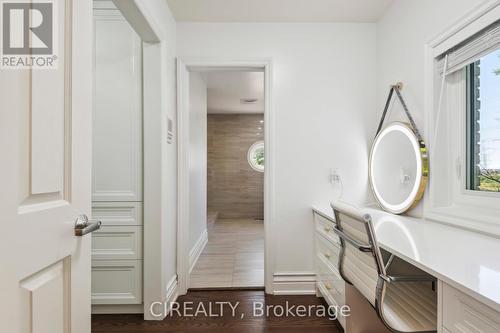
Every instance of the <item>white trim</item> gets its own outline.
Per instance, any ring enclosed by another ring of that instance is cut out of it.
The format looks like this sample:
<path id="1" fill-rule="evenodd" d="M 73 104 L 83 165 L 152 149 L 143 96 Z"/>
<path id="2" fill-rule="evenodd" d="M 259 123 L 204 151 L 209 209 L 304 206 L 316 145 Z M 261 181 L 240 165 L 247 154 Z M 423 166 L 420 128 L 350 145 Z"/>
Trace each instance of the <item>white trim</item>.
<path id="1" fill-rule="evenodd" d="M 167 304 L 166 309 L 169 314 L 171 310 L 171 304 L 176 301 L 179 295 L 177 274 L 176 276 L 175 274 L 168 283 L 166 289 L 166 300 L 165 300 Z"/>
<path id="2" fill-rule="evenodd" d="M 93 8 L 94 10 L 98 9 L 103 10 L 108 10 L 113 11 L 117 10 L 117 8 L 113 2 L 112 0 L 93 0 Z"/>
<path id="3" fill-rule="evenodd" d="M 442 33 L 431 40 L 428 45 L 433 51 L 431 55 L 435 58 L 441 55 L 454 46 L 464 41 L 471 36 L 498 20 L 500 0 L 488 0 L 478 6 L 468 14 L 458 20 L 451 26 Z M 482 27 L 475 26 L 480 23 Z"/>
<path id="4" fill-rule="evenodd" d="M 177 275 L 174 275 L 169 281 L 166 286 L 166 295 L 164 300 L 158 300 L 149 304 L 147 308 L 144 305 L 144 317 L 151 318 L 150 320 L 156 320 L 161 321 L 171 312 L 172 308 L 171 306 L 174 301 L 175 303 L 179 295 L 178 288 L 178 282 Z"/>
<path id="5" fill-rule="evenodd" d="M 177 144 L 178 155 L 177 186 L 178 199 L 177 202 L 178 208 L 177 235 L 177 270 L 179 289 L 181 295 L 186 294 L 189 282 L 189 267 L 188 263 L 189 257 L 188 249 L 189 243 L 189 150 L 189 103 L 188 99 L 189 85 L 189 75 L 186 66 L 181 59 L 177 59 L 177 131 L 178 135 Z"/>
<path id="6" fill-rule="evenodd" d="M 191 273 L 199 258 L 201 254 L 206 246 L 208 242 L 208 234 L 206 229 L 205 229 L 200 236 L 189 253 L 189 273 Z"/>
<path id="7" fill-rule="evenodd" d="M 264 115 L 265 151 L 264 194 L 264 218 L 265 240 L 265 291 L 268 293 L 274 293 L 273 287 L 274 283 L 273 275 L 274 273 L 274 248 L 272 248 L 274 233 L 273 229 L 275 216 L 274 211 L 275 189 L 274 185 L 275 175 L 274 163 L 275 153 L 275 118 L 274 118 L 272 86 L 273 85 L 272 66 L 271 61 L 267 61 L 264 68 L 265 76 L 265 110 Z"/>
<path id="8" fill-rule="evenodd" d="M 444 327 L 443 324 L 443 315 L 444 311 L 443 302 L 443 286 L 444 282 L 440 279 L 438 279 L 437 282 L 437 327 L 439 328 Z M 446 331 L 442 331 L 444 332 L 446 333 Z"/>
<path id="9" fill-rule="evenodd" d="M 144 310 L 143 304 L 132 304 L 110 305 L 105 305 L 93 304 L 91 310 L 91 314 L 143 314 Z"/>
<path id="10" fill-rule="evenodd" d="M 274 288 L 273 293 L 276 295 L 316 295 L 316 274 L 311 272 L 282 272 L 274 274 L 273 279 Z"/>
<path id="11" fill-rule="evenodd" d="M 114 5 L 121 11 L 135 31 L 136 31 L 141 38 L 143 42 L 154 43 L 161 42 L 161 30 L 152 15 L 145 10 L 145 6 L 141 3 L 148 0 L 113 0 Z"/>
<path id="12" fill-rule="evenodd" d="M 459 155 L 459 160 L 454 156 L 448 157 L 446 161 L 451 174 L 455 175 L 458 171 L 458 176 L 462 178 L 460 182 L 462 189 L 456 187 L 456 180 L 448 181 L 447 186 L 438 186 L 433 179 L 434 170 L 439 170 L 436 166 L 435 147 L 430 146 L 430 169 L 429 188 L 424 199 L 424 218 L 466 229 L 498 237 L 500 236 L 500 224 L 498 224 L 498 210 L 485 203 L 491 199 L 491 194 L 485 193 L 471 193 L 463 188 L 465 153 L 464 155 L 465 143 L 458 147 L 455 139 L 455 146 L 450 141 L 448 153 L 453 150 Z M 435 128 L 437 120 L 434 119 L 439 93 L 439 86 L 436 74 L 436 58 L 451 48 L 482 30 L 498 20 L 500 13 L 500 0 L 489 0 L 475 8 L 472 12 L 459 20 L 451 27 L 428 43 L 425 47 L 425 130 L 429 137 L 427 142 L 437 143 L 434 136 L 437 132 Z M 466 116 L 464 111 L 460 119 L 449 126 L 448 130 L 454 135 L 464 130 L 463 118 Z M 444 119 L 446 112 L 441 112 L 439 124 L 443 126 L 449 123 Z M 441 195 L 439 203 L 437 192 Z M 441 168 L 446 163 L 440 162 Z M 463 108 L 459 104 L 456 108 Z"/>
<path id="13" fill-rule="evenodd" d="M 145 320 L 153 320 L 157 318 L 149 316 L 149 305 L 165 293 L 164 276 L 165 272 L 163 259 L 165 255 L 161 252 L 164 239 L 162 222 L 164 224 L 163 211 L 164 197 L 161 186 L 158 185 L 162 178 L 162 145 L 163 137 L 161 96 L 163 92 L 161 79 L 160 67 L 162 55 L 160 43 L 143 43 L 143 79 L 144 83 L 143 120 L 144 127 L 143 136 L 143 202 L 143 223 L 144 227 L 143 234 L 143 259 L 144 291 L 143 295 Z"/>
<path id="14" fill-rule="evenodd" d="M 189 224 L 189 203 L 188 190 L 189 186 L 188 157 L 189 120 L 188 107 L 188 86 L 189 82 L 188 71 L 194 69 L 198 71 L 230 70 L 263 70 L 265 74 L 265 90 L 264 131 L 265 150 L 264 197 L 265 260 L 265 289 L 267 293 L 273 293 L 273 283 L 274 251 L 272 247 L 272 229 L 274 221 L 274 141 L 274 134 L 275 130 L 274 115 L 272 108 L 272 65 L 271 60 L 255 59 L 251 60 L 239 59 L 216 60 L 198 59 L 177 59 L 177 97 L 178 113 L 177 117 L 178 139 L 178 223 L 177 246 L 177 271 L 179 278 L 179 294 L 186 294 L 189 278 L 189 252 L 188 248 Z"/>

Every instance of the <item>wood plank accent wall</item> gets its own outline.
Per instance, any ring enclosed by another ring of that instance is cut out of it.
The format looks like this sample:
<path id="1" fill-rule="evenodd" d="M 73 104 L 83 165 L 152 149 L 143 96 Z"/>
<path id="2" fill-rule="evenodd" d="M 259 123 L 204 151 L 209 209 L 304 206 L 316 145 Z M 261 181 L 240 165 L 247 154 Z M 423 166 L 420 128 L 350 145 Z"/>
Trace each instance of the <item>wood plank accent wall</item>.
<path id="1" fill-rule="evenodd" d="M 263 114 L 209 114 L 207 121 L 207 160 L 207 191 L 208 211 L 219 213 L 219 218 L 263 218 L 263 209 L 264 173 L 253 170 L 247 162 L 247 151 L 253 143 L 260 140 L 264 140 L 264 131 L 257 128 L 263 128 Z"/>

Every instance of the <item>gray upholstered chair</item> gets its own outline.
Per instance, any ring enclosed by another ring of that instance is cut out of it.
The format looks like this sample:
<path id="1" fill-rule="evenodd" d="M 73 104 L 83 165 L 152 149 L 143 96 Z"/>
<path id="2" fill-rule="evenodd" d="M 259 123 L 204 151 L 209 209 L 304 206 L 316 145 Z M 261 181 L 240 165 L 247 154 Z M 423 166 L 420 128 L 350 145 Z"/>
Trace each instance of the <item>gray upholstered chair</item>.
<path id="1" fill-rule="evenodd" d="M 336 224 L 335 231 L 340 239 L 341 246 L 338 264 L 340 274 L 345 281 L 355 287 L 371 304 L 384 324 L 393 332 L 437 332 L 437 297 L 434 287 L 434 278 L 417 268 L 390 254 L 384 256 L 377 243 L 370 215 L 364 214 L 357 208 L 341 203 L 332 203 Z"/>

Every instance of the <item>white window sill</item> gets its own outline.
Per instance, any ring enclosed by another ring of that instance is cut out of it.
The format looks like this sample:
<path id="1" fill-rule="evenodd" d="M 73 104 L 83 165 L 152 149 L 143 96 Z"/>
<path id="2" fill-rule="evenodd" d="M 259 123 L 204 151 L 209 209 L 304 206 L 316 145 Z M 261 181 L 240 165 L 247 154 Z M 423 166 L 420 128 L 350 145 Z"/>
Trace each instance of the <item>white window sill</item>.
<path id="1" fill-rule="evenodd" d="M 426 208 L 424 215 L 426 219 L 455 226 L 461 228 L 500 238 L 500 209 L 490 209 L 483 207 L 468 205 L 452 205 L 445 207 L 440 207 Z"/>

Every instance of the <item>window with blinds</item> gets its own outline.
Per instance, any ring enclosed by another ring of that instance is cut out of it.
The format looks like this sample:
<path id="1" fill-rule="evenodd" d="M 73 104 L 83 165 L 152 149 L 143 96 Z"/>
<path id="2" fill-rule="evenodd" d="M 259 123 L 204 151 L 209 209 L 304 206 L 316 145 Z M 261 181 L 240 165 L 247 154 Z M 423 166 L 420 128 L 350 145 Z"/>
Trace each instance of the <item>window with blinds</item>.
<path id="1" fill-rule="evenodd" d="M 437 63 L 437 68 L 439 75 L 445 78 L 450 76 L 458 71 L 466 71 L 466 93 L 462 95 L 467 99 L 466 132 L 466 177 L 465 186 L 467 190 L 479 191 L 500 192 L 500 20 L 499 20 L 446 52 L 439 57 Z"/>
<path id="2" fill-rule="evenodd" d="M 500 1 L 486 3 L 473 11 L 465 18 L 443 32 L 434 40 L 429 43 L 426 52 L 426 85 L 429 94 L 426 104 L 426 134 L 429 138 L 430 172 L 429 193 L 425 202 L 425 218 L 431 219 L 493 235 L 500 237 L 500 150 Z"/>
<path id="3" fill-rule="evenodd" d="M 449 50 L 440 56 L 437 65 L 439 73 L 450 74 L 467 66 L 477 61 L 488 54 L 491 53 L 500 48 L 500 20 L 493 24 Z"/>

